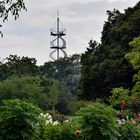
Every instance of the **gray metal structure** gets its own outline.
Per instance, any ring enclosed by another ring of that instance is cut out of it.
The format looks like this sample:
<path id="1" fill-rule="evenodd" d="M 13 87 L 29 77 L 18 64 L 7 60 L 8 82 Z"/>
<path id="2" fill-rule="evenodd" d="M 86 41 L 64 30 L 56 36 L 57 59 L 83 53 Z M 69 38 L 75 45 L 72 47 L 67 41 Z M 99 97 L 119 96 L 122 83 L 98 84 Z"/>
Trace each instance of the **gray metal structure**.
<path id="1" fill-rule="evenodd" d="M 64 38 L 62 37 L 66 36 L 66 30 L 65 28 L 61 28 L 60 25 L 59 13 L 57 10 L 57 23 L 56 28 L 51 28 L 50 30 L 50 34 L 53 39 L 50 41 L 50 49 L 52 49 L 52 51 L 49 55 L 51 59 L 55 60 L 60 58 L 60 51 L 62 52 L 64 57 L 68 56 L 67 55 L 66 50 L 65 52 L 66 46 L 66 42 Z"/>

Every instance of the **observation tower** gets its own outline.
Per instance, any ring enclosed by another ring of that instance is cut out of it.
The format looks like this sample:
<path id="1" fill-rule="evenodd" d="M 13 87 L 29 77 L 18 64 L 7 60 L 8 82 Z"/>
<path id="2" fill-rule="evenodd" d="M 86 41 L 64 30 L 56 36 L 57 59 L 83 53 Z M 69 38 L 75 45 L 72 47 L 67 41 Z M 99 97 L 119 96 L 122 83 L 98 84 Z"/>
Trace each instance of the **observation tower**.
<path id="1" fill-rule="evenodd" d="M 67 55 L 66 50 L 65 52 L 66 46 L 66 42 L 64 38 L 65 35 L 66 37 L 66 30 L 65 28 L 61 28 L 60 26 L 60 22 L 59 13 L 57 10 L 57 19 L 56 26 L 55 28 L 51 28 L 50 31 L 51 40 L 50 43 L 50 48 L 52 51 L 49 55 L 51 59 L 56 60 L 63 56 L 64 57 L 68 56 Z"/>

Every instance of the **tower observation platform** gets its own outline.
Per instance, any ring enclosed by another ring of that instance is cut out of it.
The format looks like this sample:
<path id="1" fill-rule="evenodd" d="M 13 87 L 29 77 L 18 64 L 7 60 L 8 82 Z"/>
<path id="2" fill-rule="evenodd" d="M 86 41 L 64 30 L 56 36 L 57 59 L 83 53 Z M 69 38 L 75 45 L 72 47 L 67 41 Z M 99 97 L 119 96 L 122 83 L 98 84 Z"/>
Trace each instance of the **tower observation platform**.
<path id="1" fill-rule="evenodd" d="M 52 51 L 49 55 L 51 59 L 56 60 L 60 58 L 60 53 L 64 56 L 62 57 L 66 57 L 67 55 L 66 50 L 65 52 L 66 46 L 66 42 L 64 38 L 65 35 L 66 37 L 66 30 L 65 28 L 61 28 L 60 25 L 59 13 L 57 10 L 57 17 L 56 28 L 51 28 L 50 31 L 50 35 L 52 38 L 52 40 L 50 42 L 50 48 Z"/>

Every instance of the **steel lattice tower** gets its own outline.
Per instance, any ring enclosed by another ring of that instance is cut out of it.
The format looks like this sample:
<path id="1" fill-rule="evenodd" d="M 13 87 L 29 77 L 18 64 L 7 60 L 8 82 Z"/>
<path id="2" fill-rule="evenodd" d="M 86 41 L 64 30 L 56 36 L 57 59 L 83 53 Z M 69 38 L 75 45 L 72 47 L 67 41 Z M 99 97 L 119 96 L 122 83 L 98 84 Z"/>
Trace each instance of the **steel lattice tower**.
<path id="1" fill-rule="evenodd" d="M 56 28 L 51 28 L 50 31 L 51 38 L 52 36 L 53 38 L 50 42 L 50 46 L 51 44 L 50 49 L 54 50 L 49 54 L 49 55 L 51 59 L 55 60 L 60 58 L 60 50 L 63 54 L 65 58 L 67 55 L 66 50 L 65 52 L 66 46 L 66 42 L 64 38 L 62 37 L 66 36 L 66 30 L 65 28 L 61 28 L 60 25 L 59 13 L 57 10 L 57 21 Z M 53 56 L 56 54 L 56 57 Z"/>

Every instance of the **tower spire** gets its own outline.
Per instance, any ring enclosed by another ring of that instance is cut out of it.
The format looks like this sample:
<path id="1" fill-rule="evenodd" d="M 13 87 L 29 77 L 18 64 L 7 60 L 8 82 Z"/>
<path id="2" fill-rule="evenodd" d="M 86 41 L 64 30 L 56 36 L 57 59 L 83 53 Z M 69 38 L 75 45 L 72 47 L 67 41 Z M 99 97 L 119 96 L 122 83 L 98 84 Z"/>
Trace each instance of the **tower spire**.
<path id="1" fill-rule="evenodd" d="M 59 11 L 57 9 L 57 18 L 59 18 Z"/>
<path id="2" fill-rule="evenodd" d="M 57 9 L 57 47 L 58 45 L 57 52 L 57 59 L 59 59 L 59 11 Z"/>

